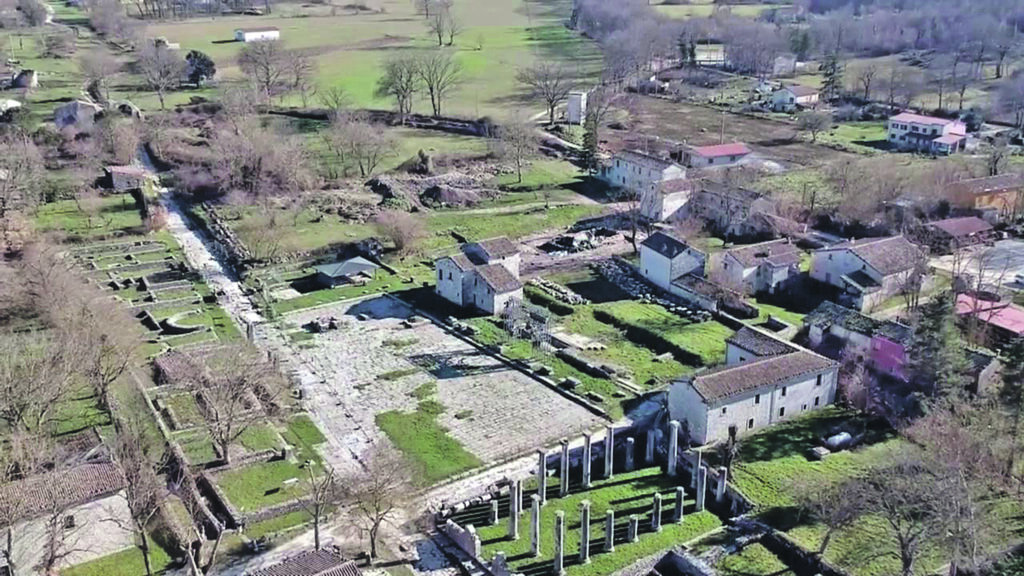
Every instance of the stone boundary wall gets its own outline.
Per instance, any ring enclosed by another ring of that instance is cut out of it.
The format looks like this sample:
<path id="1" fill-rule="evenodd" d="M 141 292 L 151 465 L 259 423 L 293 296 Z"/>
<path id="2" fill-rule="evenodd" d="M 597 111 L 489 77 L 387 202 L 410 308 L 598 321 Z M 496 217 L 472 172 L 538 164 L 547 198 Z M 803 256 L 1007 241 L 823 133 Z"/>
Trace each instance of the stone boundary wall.
<path id="1" fill-rule="evenodd" d="M 259 522 L 274 518 L 305 509 L 312 499 L 308 498 L 298 498 L 240 517 L 239 520 L 241 526 L 247 526 Z"/>
<path id="2" fill-rule="evenodd" d="M 778 557 L 797 574 L 813 574 L 821 576 L 849 576 L 846 572 L 832 565 L 823 559 L 807 551 L 786 535 L 776 530 L 772 529 L 762 537 L 760 541 L 763 546 Z"/>
<path id="3" fill-rule="evenodd" d="M 439 526 L 439 530 L 449 538 L 461 549 L 474 559 L 480 560 L 481 548 L 481 542 L 479 537 L 476 532 L 475 528 L 471 525 L 464 527 L 460 526 L 451 519 L 449 519 Z"/>
<path id="4" fill-rule="evenodd" d="M 495 132 L 497 126 L 488 119 L 484 118 L 474 120 L 451 117 L 436 117 L 420 114 L 405 114 L 404 125 L 411 128 L 443 131 L 448 133 L 472 136 L 487 137 Z M 294 118 L 327 121 L 329 117 L 327 110 L 321 109 L 270 109 L 268 114 Z M 370 122 L 383 123 L 395 125 L 400 123 L 400 116 L 393 111 L 369 109 L 359 110 Z"/>
<path id="5" fill-rule="evenodd" d="M 217 508 L 227 516 L 226 528 L 231 529 L 237 529 L 243 516 L 233 505 L 216 484 L 206 472 L 201 472 L 198 476 L 198 480 L 199 488 L 206 492 L 207 498 L 213 506 Z"/>

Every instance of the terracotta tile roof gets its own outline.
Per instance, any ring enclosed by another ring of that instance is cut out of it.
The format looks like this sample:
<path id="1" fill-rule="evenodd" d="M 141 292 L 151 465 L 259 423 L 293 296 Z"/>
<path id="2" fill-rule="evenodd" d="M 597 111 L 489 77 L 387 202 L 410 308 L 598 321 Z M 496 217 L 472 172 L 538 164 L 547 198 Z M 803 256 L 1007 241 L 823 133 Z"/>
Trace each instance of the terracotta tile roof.
<path id="1" fill-rule="evenodd" d="M 849 250 L 881 274 L 887 276 L 908 270 L 924 257 L 923 251 L 902 236 L 892 236 L 894 237 L 868 238 L 841 243 L 818 251 Z"/>
<path id="2" fill-rule="evenodd" d="M 945 126 L 957 122 L 954 120 L 904 112 L 889 118 L 890 121 L 902 122 L 920 124 L 942 126 Z"/>
<path id="3" fill-rule="evenodd" d="M 657 231 L 646 238 L 640 245 L 650 249 L 667 258 L 672 259 L 681 254 L 690 248 L 685 242 L 663 231 Z"/>
<path id="4" fill-rule="evenodd" d="M 440 259 L 442 260 L 447 259 L 452 261 L 458 269 L 464 272 L 472 270 L 475 266 L 471 260 L 464 254 L 460 253 Z"/>
<path id="5" fill-rule="evenodd" d="M 693 153 L 706 158 L 729 156 L 742 156 L 750 153 L 751 151 L 745 143 L 734 143 L 697 147 L 692 149 Z"/>
<path id="6" fill-rule="evenodd" d="M 794 84 L 785 86 L 780 89 L 789 91 L 798 97 L 806 97 L 815 95 L 819 93 L 818 89 L 802 85 Z"/>
<path id="7" fill-rule="evenodd" d="M 714 403 L 744 395 L 798 378 L 822 371 L 837 365 L 834 361 L 806 350 L 798 350 L 794 353 L 763 357 L 732 366 L 721 366 L 695 375 L 691 384 L 704 400 L 710 403 Z"/>
<path id="8" fill-rule="evenodd" d="M 123 489 L 125 485 L 124 479 L 115 465 L 109 462 L 85 464 L 68 469 L 34 476 L 0 487 L 0 509 L 18 510 L 22 519 L 31 519 L 46 513 L 54 507 L 70 508 L 113 495 Z"/>
<path id="9" fill-rule="evenodd" d="M 676 165 L 670 160 L 635 150 L 622 150 L 615 155 L 616 159 L 661 171 Z"/>
<path id="10" fill-rule="evenodd" d="M 801 251 L 795 245 L 784 239 L 780 239 L 729 249 L 724 253 L 734 258 L 746 269 L 756 267 L 765 262 L 777 267 L 793 265 L 799 262 Z"/>
<path id="11" fill-rule="evenodd" d="M 790 353 L 799 350 L 795 346 L 760 330 L 749 326 L 744 326 L 725 341 L 760 357 L 773 356 Z"/>
<path id="12" fill-rule="evenodd" d="M 245 576 L 361 576 L 361 572 L 354 561 L 346 561 L 344 557 L 337 553 L 329 550 L 303 552 L 280 563 L 251 572 L 247 572 Z"/>
<path id="13" fill-rule="evenodd" d="M 970 179 L 964 180 L 950 184 L 949 188 L 975 195 L 993 194 L 1016 191 L 1024 187 L 1024 181 L 1019 174 L 1010 173 L 996 176 Z"/>
<path id="14" fill-rule="evenodd" d="M 519 251 L 515 244 L 506 237 L 498 237 L 496 238 L 488 239 L 466 245 L 465 249 L 479 249 L 488 259 L 500 259 L 516 255 Z"/>
<path id="15" fill-rule="evenodd" d="M 988 324 L 1018 335 L 1024 335 L 1024 308 L 1014 304 L 1009 304 L 978 301 L 973 296 L 962 294 L 957 297 L 957 313 L 961 315 L 972 315 L 976 314 L 979 319 Z"/>
<path id="16" fill-rule="evenodd" d="M 485 283 L 490 287 L 498 294 L 503 294 L 517 290 L 522 288 L 522 283 L 510 271 L 500 264 L 491 264 L 476 268 L 476 271 Z"/>
<path id="17" fill-rule="evenodd" d="M 974 217 L 963 217 L 943 220 L 930 223 L 928 226 L 940 230 L 953 237 L 960 237 L 967 236 L 992 230 L 992 226 L 980 218 Z"/>

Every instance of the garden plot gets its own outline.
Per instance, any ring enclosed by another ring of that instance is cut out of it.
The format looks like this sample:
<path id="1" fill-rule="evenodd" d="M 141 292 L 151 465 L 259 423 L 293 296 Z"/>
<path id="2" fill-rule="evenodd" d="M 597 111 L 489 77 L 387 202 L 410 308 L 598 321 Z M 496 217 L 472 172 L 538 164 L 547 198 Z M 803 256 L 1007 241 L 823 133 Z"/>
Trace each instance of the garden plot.
<path id="1" fill-rule="evenodd" d="M 416 323 L 411 329 L 402 325 L 415 314 L 409 307 L 386 296 L 288 315 L 290 324 L 303 325 L 324 316 L 338 317 L 340 328 L 320 334 L 293 352 L 298 363 L 312 375 L 304 388 L 331 442 L 357 455 L 371 442 L 385 435 L 424 469 L 424 475 L 433 479 L 458 472 L 478 463 L 491 463 L 598 425 L 598 418 L 582 407 L 429 322 Z M 454 457 L 464 465 L 452 468 L 449 461 Z"/>

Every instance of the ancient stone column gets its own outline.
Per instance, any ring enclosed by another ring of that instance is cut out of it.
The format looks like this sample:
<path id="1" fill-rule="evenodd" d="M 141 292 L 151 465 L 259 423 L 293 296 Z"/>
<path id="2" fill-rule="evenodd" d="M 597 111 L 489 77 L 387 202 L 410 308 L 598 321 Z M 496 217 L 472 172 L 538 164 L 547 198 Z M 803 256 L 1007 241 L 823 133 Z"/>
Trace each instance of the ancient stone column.
<path id="1" fill-rule="evenodd" d="M 673 518 L 675 523 L 680 523 L 683 521 L 685 500 L 685 491 L 683 487 L 677 487 L 675 494 L 675 501 Z"/>
<path id="2" fill-rule="evenodd" d="M 564 511 L 556 511 L 555 519 L 554 552 L 554 574 L 557 576 L 562 576 L 565 574 L 564 567 L 564 544 L 565 516 Z"/>
<path id="3" fill-rule="evenodd" d="M 610 425 L 606 428 L 605 451 L 605 478 L 610 479 L 613 477 L 614 459 L 614 427 Z"/>
<path id="4" fill-rule="evenodd" d="M 668 464 L 668 474 L 673 477 L 676 473 L 678 457 L 678 443 L 679 429 L 680 425 L 678 421 L 673 420 L 669 424 Z"/>
<path id="5" fill-rule="evenodd" d="M 661 493 L 655 493 L 653 499 L 653 503 L 651 519 L 651 527 L 654 532 L 661 532 L 662 498 Z"/>
<path id="6" fill-rule="evenodd" d="M 490 525 L 495 525 L 498 523 L 499 515 L 499 504 L 496 498 L 495 500 L 491 500 L 490 507 Z"/>
<path id="7" fill-rule="evenodd" d="M 691 476 L 691 489 L 696 490 L 697 486 L 698 478 L 698 472 L 701 468 L 701 464 L 702 458 L 701 453 L 698 449 L 695 453 L 696 458 L 693 470 L 693 474 Z"/>
<path id="8" fill-rule="evenodd" d="M 625 458 L 624 469 L 628 472 L 634 469 L 635 438 L 630 437 L 626 439 L 625 448 Z"/>
<path id="9" fill-rule="evenodd" d="M 638 536 L 639 520 L 638 516 L 634 515 L 629 516 L 629 521 L 627 531 L 627 541 L 631 543 L 636 541 Z"/>
<path id="10" fill-rule="evenodd" d="M 583 488 L 591 488 L 591 473 L 592 439 L 590 433 L 584 433 L 584 442 L 582 464 L 582 480 Z"/>
<path id="11" fill-rule="evenodd" d="M 536 557 L 540 557 L 540 529 L 541 507 L 542 503 L 540 497 L 534 493 L 531 497 L 531 552 Z"/>
<path id="12" fill-rule="evenodd" d="M 648 429 L 645 448 L 645 464 L 653 464 L 655 451 L 655 429 Z"/>
<path id="13" fill-rule="evenodd" d="M 696 503 L 696 511 L 703 511 L 705 508 L 705 495 L 707 484 L 707 470 L 703 467 L 699 467 L 697 474 Z"/>
<path id="14" fill-rule="evenodd" d="M 519 539 L 519 520 L 521 504 L 521 481 L 517 480 L 510 487 L 510 494 L 509 511 L 510 515 L 508 525 L 508 538 L 514 541 Z"/>
<path id="15" fill-rule="evenodd" d="M 725 497 L 727 484 L 728 469 L 724 467 L 719 467 L 718 471 L 719 473 L 719 479 L 716 491 L 716 502 L 719 503 L 723 502 Z"/>
<path id="16" fill-rule="evenodd" d="M 569 484 L 569 444 L 568 440 L 563 438 L 560 442 L 561 444 L 560 473 L 560 487 L 559 489 L 560 497 L 564 497 L 568 494 Z"/>
<path id="17" fill-rule="evenodd" d="M 537 474 L 538 490 L 541 506 L 546 502 L 546 491 L 547 469 L 546 467 L 547 455 L 544 450 L 538 450 L 538 469 Z"/>
<path id="18" fill-rule="evenodd" d="M 609 552 L 614 551 L 614 540 L 615 518 L 615 514 L 613 509 L 609 509 L 606 511 L 605 532 L 605 536 L 604 551 Z"/>
<path id="19" fill-rule="evenodd" d="M 579 557 L 581 563 L 586 564 L 590 562 L 589 553 L 590 531 L 590 503 L 587 499 L 581 502 L 581 509 L 580 513 L 581 523 L 580 544 Z"/>

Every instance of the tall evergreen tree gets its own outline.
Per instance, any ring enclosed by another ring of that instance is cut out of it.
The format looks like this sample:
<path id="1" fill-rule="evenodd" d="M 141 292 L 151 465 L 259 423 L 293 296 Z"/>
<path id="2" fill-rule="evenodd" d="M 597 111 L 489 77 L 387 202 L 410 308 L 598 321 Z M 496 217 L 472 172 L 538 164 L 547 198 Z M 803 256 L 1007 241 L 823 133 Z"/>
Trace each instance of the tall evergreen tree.
<path id="1" fill-rule="evenodd" d="M 920 307 L 920 313 L 916 323 L 908 355 L 910 359 L 912 376 L 925 390 L 930 391 L 933 399 L 954 401 L 964 395 L 967 382 L 965 377 L 969 367 L 960 332 L 956 324 L 954 295 L 950 292 L 936 298 Z"/>
<path id="2" fill-rule="evenodd" d="M 584 131 L 582 149 L 580 155 L 580 161 L 583 168 L 588 174 L 592 174 L 597 170 L 598 152 L 598 146 L 596 124 L 596 120 L 592 115 L 588 115 L 584 121 Z"/>
<path id="3" fill-rule="evenodd" d="M 831 52 L 826 58 L 819 67 L 823 75 L 822 91 L 828 100 L 834 99 L 841 94 L 843 87 L 843 70 L 842 65 L 836 52 Z"/>
<path id="4" fill-rule="evenodd" d="M 1020 422 L 1024 411 L 1024 338 L 1016 338 L 1005 352 L 1003 362 L 1003 385 L 1002 392 L 1003 400 L 1012 415 L 1010 436 L 1012 441 L 1007 460 L 1007 473 L 1012 475 L 1016 466 L 1016 455 L 1019 449 Z"/>

